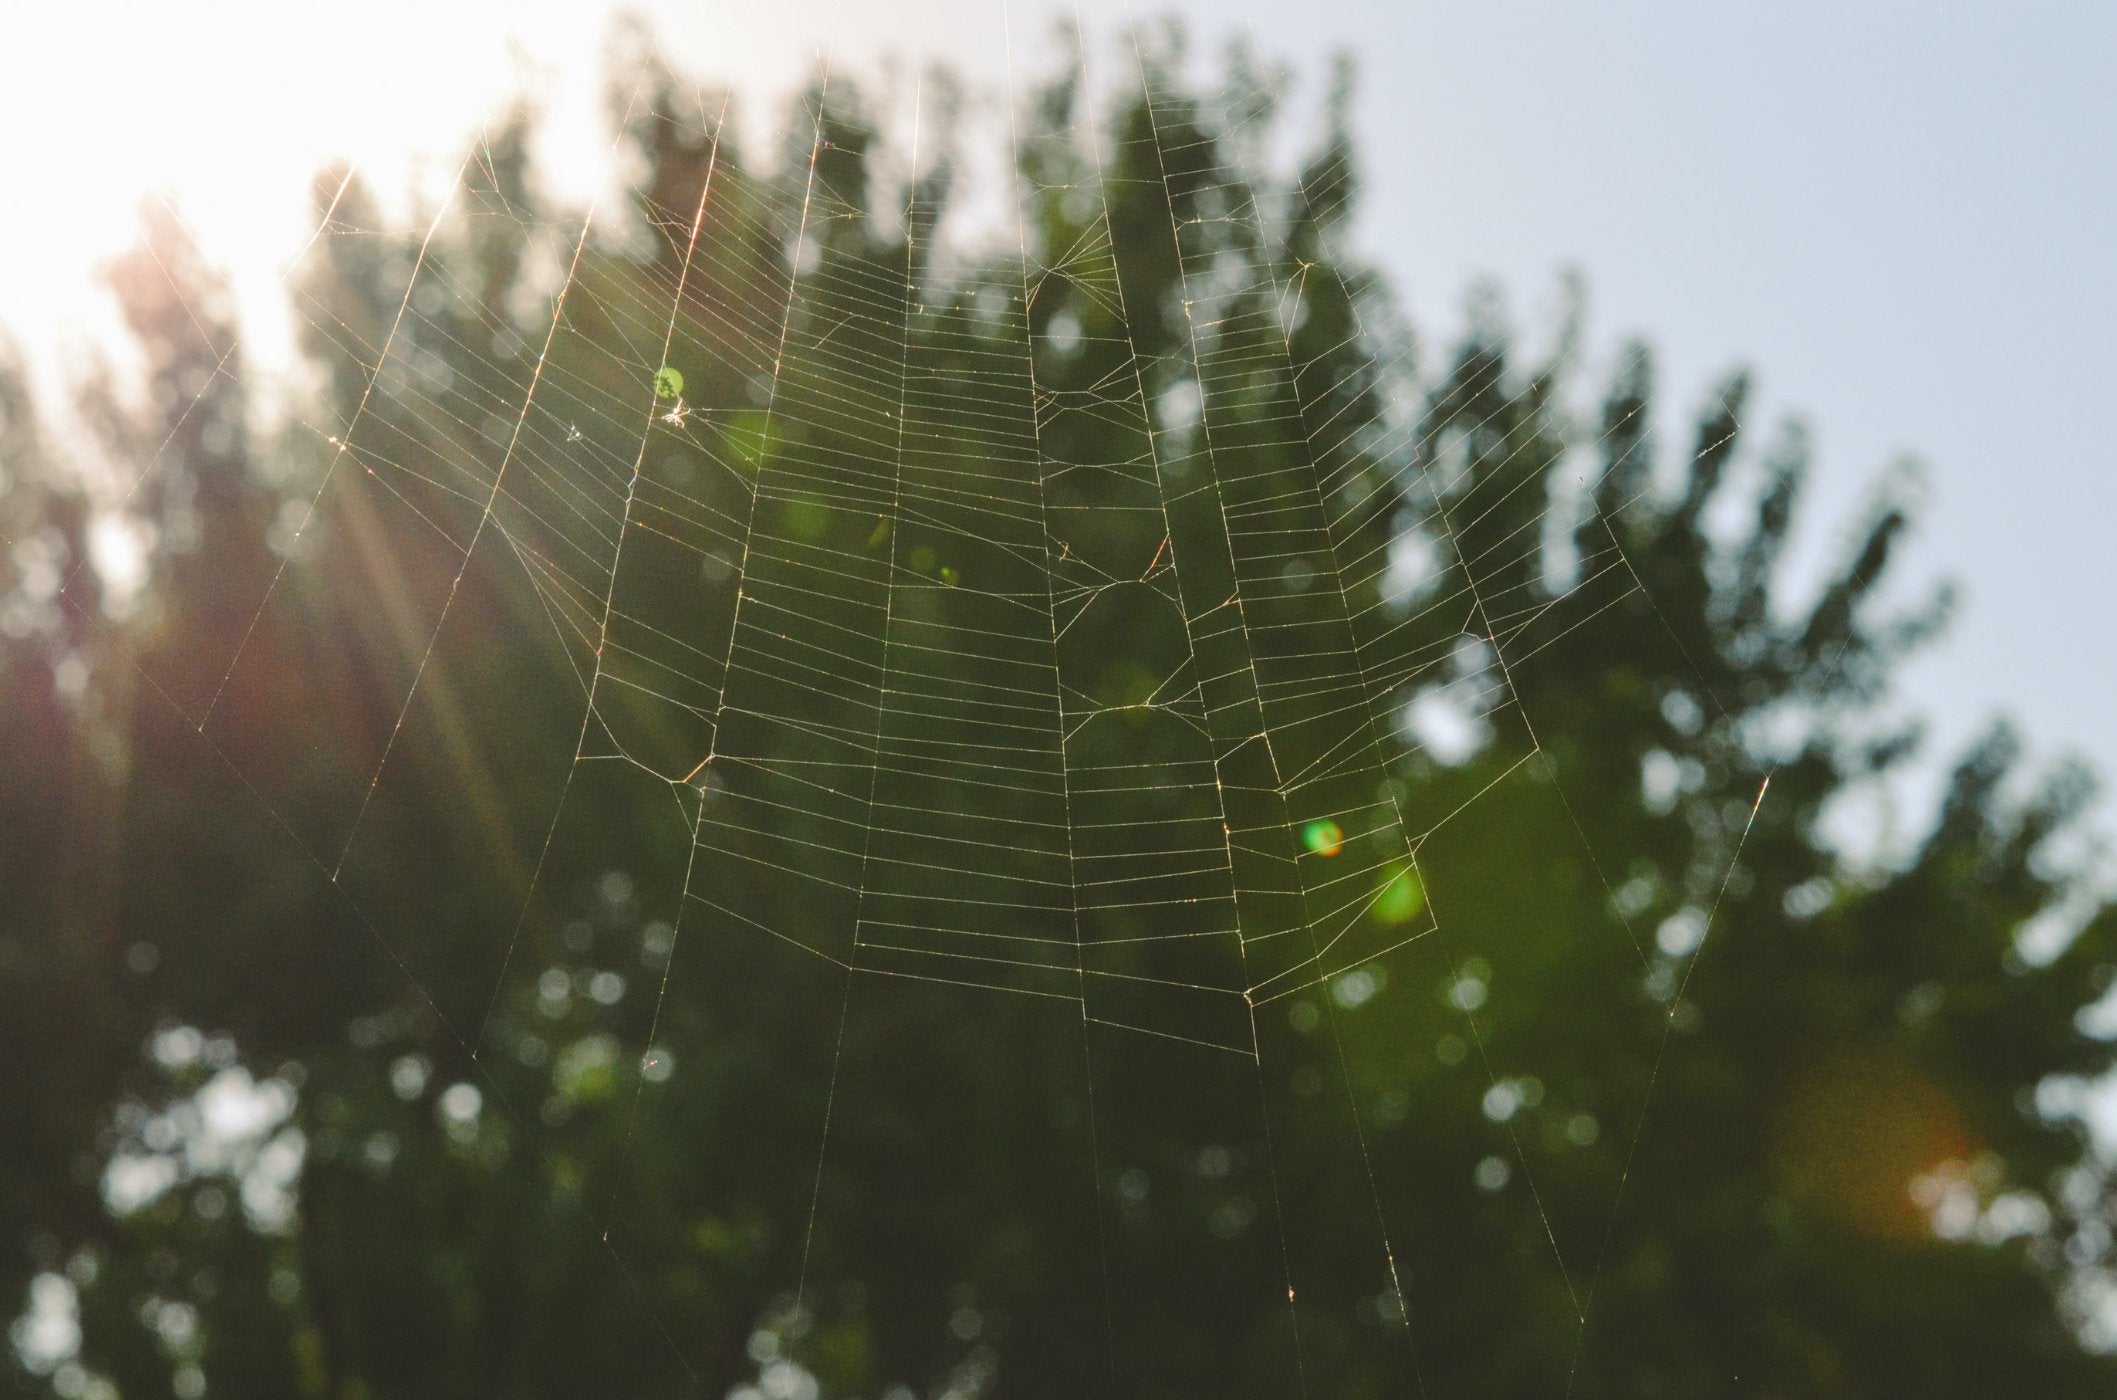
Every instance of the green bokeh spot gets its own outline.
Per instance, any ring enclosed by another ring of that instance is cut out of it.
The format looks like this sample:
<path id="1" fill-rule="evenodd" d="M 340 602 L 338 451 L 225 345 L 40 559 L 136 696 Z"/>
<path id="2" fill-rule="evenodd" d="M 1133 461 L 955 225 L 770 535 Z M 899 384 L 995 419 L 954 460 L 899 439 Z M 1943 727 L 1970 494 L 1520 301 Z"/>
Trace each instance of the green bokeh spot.
<path id="1" fill-rule="evenodd" d="M 781 435 L 765 412 L 757 410 L 745 410 L 727 415 L 725 422 L 725 443 L 737 460 L 751 467 L 760 468 L 774 452 Z"/>
<path id="2" fill-rule="evenodd" d="M 556 1057 L 553 1073 L 555 1086 L 562 1095 L 577 1102 L 592 1102 L 610 1097 L 616 1091 L 615 1042 L 607 1035 L 589 1035 L 565 1047 Z"/>
<path id="3" fill-rule="evenodd" d="M 1151 719 L 1150 706 L 1161 683 L 1161 677 L 1136 663 L 1121 661 L 1112 665 L 1097 678 L 1093 691 L 1099 703 L 1112 709 L 1128 712 L 1124 717 L 1135 726 Z"/>
<path id="4" fill-rule="evenodd" d="M 1308 823 L 1303 829 L 1302 836 L 1304 845 L 1309 852 L 1326 857 L 1336 855 L 1343 846 L 1343 832 L 1336 823 L 1328 820 L 1319 820 Z"/>
<path id="5" fill-rule="evenodd" d="M 709 1258 L 722 1259 L 738 1259 L 742 1251 L 742 1242 L 739 1232 L 727 1223 L 709 1217 L 701 1220 L 692 1229 L 692 1243 L 699 1252 Z"/>
<path id="6" fill-rule="evenodd" d="M 1415 869 L 1407 866 L 1396 871 L 1379 892 L 1372 906 L 1374 915 L 1379 922 L 1390 925 L 1401 925 L 1413 919 L 1423 907 L 1424 899 L 1423 885 Z"/>
<path id="7" fill-rule="evenodd" d="M 659 399 L 674 399 L 680 396 L 684 388 L 685 381 L 680 371 L 670 366 L 664 366 L 656 372 L 653 381 L 654 392 Z"/>
<path id="8" fill-rule="evenodd" d="M 805 500 L 789 501 L 785 509 L 786 528 L 796 537 L 807 542 L 814 542 L 822 538 L 831 523 L 831 513 L 828 507 L 818 502 Z"/>

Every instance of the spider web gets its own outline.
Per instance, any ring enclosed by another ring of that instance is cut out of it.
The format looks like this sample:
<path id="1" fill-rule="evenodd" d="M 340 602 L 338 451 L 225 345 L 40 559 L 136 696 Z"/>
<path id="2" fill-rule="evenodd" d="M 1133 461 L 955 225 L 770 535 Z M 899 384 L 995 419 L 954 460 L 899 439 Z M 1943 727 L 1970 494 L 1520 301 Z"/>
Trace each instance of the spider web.
<path id="1" fill-rule="evenodd" d="M 1421 959 L 1459 987 L 1480 978 L 1447 940 L 1448 873 L 1424 858 L 1431 840 L 1483 794 L 1439 796 L 1397 776 L 1406 696 L 1437 691 L 1480 718 L 1492 783 L 1558 780 L 1514 685 L 1550 644 L 1641 592 L 1615 534 L 1554 594 L 1528 576 L 1550 508 L 1517 499 L 1543 479 L 1542 444 L 1505 445 L 1477 476 L 1403 410 L 1361 411 L 1407 379 L 1409 331 L 1362 324 L 1370 303 L 1329 244 L 1327 165 L 1281 204 L 1203 136 L 1269 104 L 1241 75 L 1198 113 L 1137 38 L 1102 80 L 1133 93 L 1141 119 L 1111 137 L 1082 102 L 1026 134 L 1002 246 L 966 263 L 935 229 L 944 187 L 925 86 L 912 90 L 899 225 L 878 238 L 828 74 L 804 106 L 805 177 L 786 186 L 752 176 L 727 148 L 726 103 L 655 106 L 648 122 L 697 174 L 689 208 L 648 205 L 661 257 L 644 262 L 598 240 L 611 211 L 550 225 L 508 205 L 491 152 L 474 153 L 424 232 L 402 242 L 346 222 L 334 194 L 319 239 L 402 257 L 402 296 L 354 326 L 313 298 L 299 308 L 318 344 L 363 366 L 364 384 L 331 426 L 307 520 L 367 540 L 398 587 L 373 601 L 402 671 L 354 679 L 388 719 L 372 729 L 364 785 L 319 811 L 252 789 L 359 908 L 362 842 L 382 840 L 405 765 L 487 741 L 520 763 L 565 761 L 481 994 L 439 984 L 409 940 L 368 926 L 473 1059 L 499 1054 L 553 912 L 543 876 L 557 854 L 625 845 L 584 825 L 619 801 L 683 852 L 642 1035 L 627 1047 L 625 1155 L 652 1140 L 670 1066 L 710 1060 L 710 1044 L 670 1043 L 669 1014 L 688 997 L 738 995 L 797 1025 L 808 1082 L 725 1105 L 718 1131 L 788 1163 L 780 1210 L 796 1312 L 843 1280 L 881 1188 L 979 1205 L 978 1163 L 935 1150 L 909 1186 L 903 1149 L 845 1129 L 846 1104 L 898 1104 L 915 1125 L 939 1060 L 999 1045 L 1043 1047 L 1051 1151 L 1079 1158 L 1052 1218 L 1073 1222 L 1080 1316 L 1060 1319 L 1120 1394 L 1151 1340 L 1133 1325 L 1176 1289 L 1204 1316 L 1283 1296 L 1284 1332 L 1267 1349 L 1300 1394 L 1339 1300 L 1357 1293 L 1419 1384 L 1420 1306 L 1399 1251 L 1432 1222 L 1389 1194 L 1347 1061 L 1366 988 Z M 435 247 L 452 220 L 528 232 L 550 294 L 542 344 L 524 346 Z M 1221 1203 L 1190 1222 L 1188 1252 L 1127 1228 L 1132 1146 L 1167 1131 L 1194 1104 L 1222 1115 L 1184 1123 Z M 475 709 L 480 638 L 530 624 L 568 686 L 573 728 Z M 241 771 L 261 768 L 238 716 L 252 641 L 307 583 L 294 547 L 211 686 L 168 698 Z M 1548 1271 L 1582 1327 L 1617 1204 L 1564 1240 L 1508 1115 L 1500 1113 Z M 624 1176 L 590 1215 L 627 1288 L 655 1256 L 653 1204 Z M 1311 1201 L 1282 1178 L 1282 1145 L 1300 1139 L 1358 1165 L 1365 1201 Z M 1394 582 L 1393 540 L 1430 539 L 1464 584 L 1410 595 Z M 1519 1093 L 1487 1052 L 1474 996 L 1457 1001 L 1473 1093 Z M 1178 306 L 1142 306 L 1120 253 L 1172 260 Z M 1278 250 L 1277 231 L 1306 218 L 1319 232 L 1308 256 Z M 1318 349 L 1296 331 L 1334 309 L 1344 336 Z M 507 560 L 509 591 L 486 592 L 474 563 Z M 907 1027 L 932 1029 L 930 1054 L 906 1058 Z M 481 369 L 471 383 L 445 369 L 442 350 Z M 632 90 L 622 129 L 657 99 Z"/>

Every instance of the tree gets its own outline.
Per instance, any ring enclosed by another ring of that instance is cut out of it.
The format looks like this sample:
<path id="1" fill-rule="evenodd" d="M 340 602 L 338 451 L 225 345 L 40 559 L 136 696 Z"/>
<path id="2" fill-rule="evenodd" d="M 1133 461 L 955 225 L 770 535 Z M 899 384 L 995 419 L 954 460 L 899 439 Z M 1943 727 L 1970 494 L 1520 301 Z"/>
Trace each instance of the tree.
<path id="1" fill-rule="evenodd" d="M 356 180 L 319 178 L 320 258 L 299 290 L 318 405 L 262 442 L 209 265 L 165 219 L 113 281 L 148 357 L 150 417 L 103 405 L 112 457 L 151 465 L 127 511 L 155 540 L 145 604 L 114 614 L 83 562 L 97 505 L 51 466 L 8 379 L 12 579 L 4 960 L 17 1079 L 6 1100 L 8 1290 L 80 1310 L 79 1357 L 55 1384 L 142 1394 L 717 1394 L 761 1375 L 778 1393 L 1233 1394 L 2102 1394 L 2112 1377 L 2054 1304 L 2105 1216 L 2079 1126 L 2036 1111 L 2036 1088 L 2107 1064 L 2075 1016 L 2106 987 L 2114 919 L 2099 905 L 2055 956 L 2024 957 L 2017 935 L 2081 889 L 2061 852 L 2089 790 L 2069 769 L 2024 799 L 2005 731 L 1965 759 L 1925 841 L 1895 868 L 1857 871 L 1822 835 L 1825 808 L 1915 751 L 1883 706 L 1891 669 L 1944 615 L 1880 616 L 1873 598 L 1910 515 L 1890 494 L 1811 605 L 1791 610 L 1776 578 L 1808 454 L 1795 428 L 1753 463 L 1741 375 L 1707 404 L 1673 489 L 1656 480 L 1651 358 L 1637 347 L 1589 420 L 1576 421 L 1577 328 L 1537 364 L 1489 318 L 1425 375 L 1378 279 L 1342 249 L 1357 173 L 1342 119 L 1293 181 L 1269 172 L 1270 82 L 1240 54 L 1220 104 L 1185 95 L 1170 52 L 1142 46 L 1138 84 L 1099 125 L 1078 56 L 1022 110 L 1019 239 L 971 253 L 944 237 L 961 136 L 909 176 L 842 82 L 803 97 L 777 168 L 743 159 L 712 98 L 651 67 L 627 132 L 644 165 L 632 230 L 596 231 L 534 187 L 524 119 L 479 150 L 426 238 L 386 236 Z M 1703 523 L 1730 496 L 1755 512 L 1733 545 Z"/>

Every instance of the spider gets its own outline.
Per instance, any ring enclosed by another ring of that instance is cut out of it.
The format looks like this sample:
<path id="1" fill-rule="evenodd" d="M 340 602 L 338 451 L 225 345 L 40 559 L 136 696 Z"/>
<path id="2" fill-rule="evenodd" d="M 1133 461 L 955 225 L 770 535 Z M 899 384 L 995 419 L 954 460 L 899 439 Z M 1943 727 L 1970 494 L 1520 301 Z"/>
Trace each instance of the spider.
<path id="1" fill-rule="evenodd" d="M 672 407 L 661 415 L 662 421 L 674 427 L 681 428 L 686 427 L 689 409 L 680 395 Z"/>

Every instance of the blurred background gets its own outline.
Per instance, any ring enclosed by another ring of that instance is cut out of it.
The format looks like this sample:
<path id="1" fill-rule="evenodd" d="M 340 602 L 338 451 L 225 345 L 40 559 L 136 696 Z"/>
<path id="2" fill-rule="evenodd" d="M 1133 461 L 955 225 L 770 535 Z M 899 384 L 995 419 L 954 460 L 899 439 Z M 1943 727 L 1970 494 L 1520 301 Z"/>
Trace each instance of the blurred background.
<path id="1" fill-rule="evenodd" d="M 2112 95 L 2090 72 L 2114 36 L 2097 9 L 1996 12 L 1365 7 L 1158 14 L 965 2 L 921 7 L 369 6 L 356 17 L 235 3 L 84 28 L 54 8 L 0 20 L 0 174 L 16 211 L 0 273 L 0 763 L 1 1306 L 10 1386 L 73 1395 L 2106 1394 L 2111 1383 L 2109 882 L 2090 770 L 2109 767 L 2105 463 L 2078 410 L 2109 377 Z"/>

